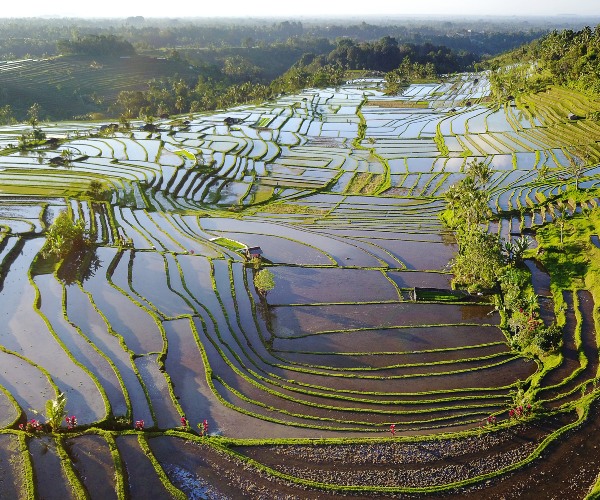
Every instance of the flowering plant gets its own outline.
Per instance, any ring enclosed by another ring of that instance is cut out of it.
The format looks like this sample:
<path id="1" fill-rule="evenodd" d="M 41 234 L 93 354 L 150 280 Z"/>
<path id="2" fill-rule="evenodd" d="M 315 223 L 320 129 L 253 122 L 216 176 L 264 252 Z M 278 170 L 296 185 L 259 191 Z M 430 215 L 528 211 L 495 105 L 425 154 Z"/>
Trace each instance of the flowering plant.
<path id="1" fill-rule="evenodd" d="M 77 420 L 75 416 L 71 416 L 71 417 L 68 416 L 64 418 L 67 424 L 67 428 L 70 430 L 74 429 L 77 425 Z"/>
<path id="2" fill-rule="evenodd" d="M 201 436 L 207 436 L 209 427 L 208 422 L 205 418 L 202 423 L 198 423 L 197 425 Z"/>
<path id="3" fill-rule="evenodd" d="M 28 432 L 42 432 L 43 430 L 43 426 L 39 421 L 35 419 L 30 420 L 24 424 L 23 423 L 19 424 L 19 429 Z"/>

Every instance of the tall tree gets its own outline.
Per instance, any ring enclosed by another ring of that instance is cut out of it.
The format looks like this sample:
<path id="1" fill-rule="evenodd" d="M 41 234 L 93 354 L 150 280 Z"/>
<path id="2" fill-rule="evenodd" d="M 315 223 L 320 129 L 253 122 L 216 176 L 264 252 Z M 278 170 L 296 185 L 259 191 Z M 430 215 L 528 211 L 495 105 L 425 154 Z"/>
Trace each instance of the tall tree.
<path id="1" fill-rule="evenodd" d="M 39 122 L 41 110 L 41 106 L 36 102 L 28 109 L 27 113 L 28 117 L 28 121 L 33 128 L 35 128 Z"/>

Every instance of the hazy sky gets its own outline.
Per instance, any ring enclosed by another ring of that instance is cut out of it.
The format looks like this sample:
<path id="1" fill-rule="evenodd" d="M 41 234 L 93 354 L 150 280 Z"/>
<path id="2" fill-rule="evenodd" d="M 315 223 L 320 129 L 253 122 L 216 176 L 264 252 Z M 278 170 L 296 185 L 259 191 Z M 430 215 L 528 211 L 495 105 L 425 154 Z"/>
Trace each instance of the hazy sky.
<path id="1" fill-rule="evenodd" d="M 190 17 L 263 17 L 267 16 L 284 17 L 315 17 L 320 15 L 333 16 L 353 16 L 382 15 L 395 16 L 424 14 L 431 15 L 510 15 L 525 16 L 538 15 L 543 16 L 563 14 L 600 16 L 600 0 L 412 0 L 380 0 L 373 2 L 362 0 L 276 0 L 180 0 L 172 1 L 150 0 L 35 0 L 21 1 L 9 0 L 1 2 L 0 17 L 27 17 L 50 16 L 75 17 L 125 17 L 132 16 L 181 18 Z"/>

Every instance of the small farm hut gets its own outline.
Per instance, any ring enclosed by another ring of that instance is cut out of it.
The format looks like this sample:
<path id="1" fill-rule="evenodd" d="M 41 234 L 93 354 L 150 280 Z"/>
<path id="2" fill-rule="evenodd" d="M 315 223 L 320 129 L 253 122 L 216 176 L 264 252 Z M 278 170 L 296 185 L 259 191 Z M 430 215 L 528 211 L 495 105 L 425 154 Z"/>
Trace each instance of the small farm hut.
<path id="1" fill-rule="evenodd" d="M 248 260 L 257 259 L 261 259 L 263 253 L 262 249 L 258 246 L 253 246 L 255 247 L 248 247 L 245 252 L 245 255 Z"/>

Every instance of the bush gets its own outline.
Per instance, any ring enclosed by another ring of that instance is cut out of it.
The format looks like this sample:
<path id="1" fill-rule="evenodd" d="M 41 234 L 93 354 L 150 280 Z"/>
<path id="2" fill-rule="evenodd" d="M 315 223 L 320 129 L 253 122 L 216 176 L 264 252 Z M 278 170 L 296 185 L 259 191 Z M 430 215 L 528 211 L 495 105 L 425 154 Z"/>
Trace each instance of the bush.
<path id="1" fill-rule="evenodd" d="M 95 200 L 103 200 L 107 198 L 107 188 L 101 181 L 93 179 L 90 183 L 87 193 L 88 196 Z"/>
<path id="2" fill-rule="evenodd" d="M 62 210 L 48 230 L 46 235 L 47 239 L 43 252 L 44 257 L 53 256 L 59 258 L 63 258 L 73 250 L 80 249 L 84 247 L 87 243 L 87 232 L 84 226 L 83 220 L 74 223 L 66 211 Z"/>
<path id="3" fill-rule="evenodd" d="M 555 350 L 559 348 L 562 340 L 563 333 L 561 328 L 554 322 L 547 328 L 540 330 L 534 339 L 534 344 L 542 350 L 546 352 L 550 352 Z"/>
<path id="4" fill-rule="evenodd" d="M 52 432 L 57 432 L 59 429 L 63 420 L 66 415 L 65 409 L 67 400 L 64 393 L 60 392 L 56 399 L 52 399 L 47 401 L 45 406 L 47 423 L 49 425 Z"/>
<path id="5" fill-rule="evenodd" d="M 451 270 L 454 274 L 453 285 L 466 286 L 469 292 L 492 289 L 496 286 L 499 273 L 503 266 L 500 243 L 498 237 L 477 227 L 473 229 L 463 232 L 459 236 L 459 252 L 451 263 Z"/>
<path id="6" fill-rule="evenodd" d="M 543 323 L 542 321 L 535 312 L 528 312 L 522 309 L 513 312 L 512 315 L 508 321 L 508 325 L 513 336 L 511 342 L 514 347 L 518 347 L 523 350 L 533 343 L 541 330 Z"/>
<path id="7" fill-rule="evenodd" d="M 275 282 L 273 273 L 267 269 L 263 269 L 256 274 L 254 278 L 254 284 L 256 288 L 261 295 L 265 295 L 275 287 Z"/>
<path id="8" fill-rule="evenodd" d="M 527 307 L 527 305 L 523 292 L 523 291 L 528 285 L 530 277 L 529 272 L 521 268 L 511 267 L 506 267 L 500 276 L 500 282 L 503 295 L 503 305 L 505 310 L 512 311 Z"/>
<path id="9" fill-rule="evenodd" d="M 42 130 L 34 127 L 31 131 L 27 131 L 22 134 L 19 138 L 19 149 L 24 150 L 37 146 L 44 142 L 46 138 L 46 134 Z"/>

